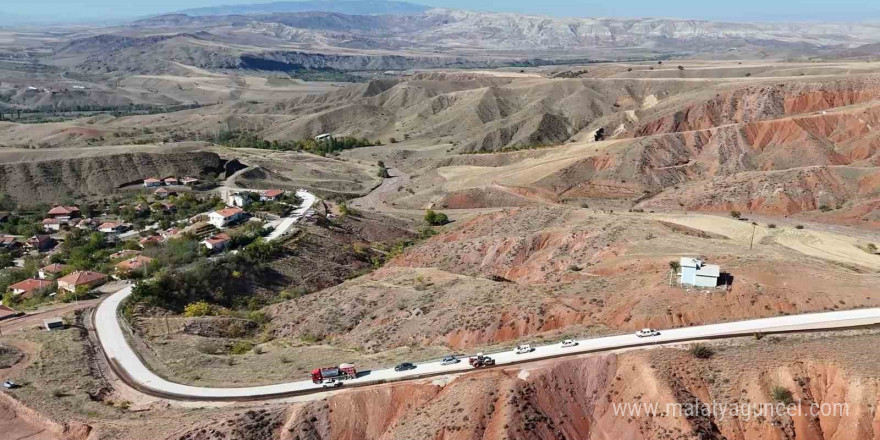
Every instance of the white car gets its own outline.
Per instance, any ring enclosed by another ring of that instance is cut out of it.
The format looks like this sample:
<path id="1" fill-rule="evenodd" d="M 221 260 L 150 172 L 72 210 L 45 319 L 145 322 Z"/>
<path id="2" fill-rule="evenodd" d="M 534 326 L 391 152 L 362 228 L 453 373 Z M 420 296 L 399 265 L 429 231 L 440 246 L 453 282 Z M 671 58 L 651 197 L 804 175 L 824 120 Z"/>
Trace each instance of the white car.
<path id="1" fill-rule="evenodd" d="M 642 337 L 651 337 L 660 335 L 660 332 L 656 330 L 649 328 L 645 328 L 636 332 L 636 336 L 641 338 Z"/>
<path id="2" fill-rule="evenodd" d="M 335 388 L 343 386 L 343 382 L 335 379 L 325 379 L 322 383 L 322 387 L 325 388 Z"/>
<path id="3" fill-rule="evenodd" d="M 517 346 L 515 350 L 514 350 L 516 354 L 523 354 L 532 352 L 534 350 L 530 345 L 526 344 L 524 345 Z"/>
<path id="4" fill-rule="evenodd" d="M 568 348 L 573 347 L 578 345 L 579 344 L 575 341 L 570 339 L 567 339 L 563 341 L 561 345 L 562 348 Z"/>
<path id="5" fill-rule="evenodd" d="M 448 357 L 444 357 L 441 361 L 441 365 L 446 366 L 455 364 L 459 362 L 459 358 L 458 360 L 455 356 L 446 356 Z"/>

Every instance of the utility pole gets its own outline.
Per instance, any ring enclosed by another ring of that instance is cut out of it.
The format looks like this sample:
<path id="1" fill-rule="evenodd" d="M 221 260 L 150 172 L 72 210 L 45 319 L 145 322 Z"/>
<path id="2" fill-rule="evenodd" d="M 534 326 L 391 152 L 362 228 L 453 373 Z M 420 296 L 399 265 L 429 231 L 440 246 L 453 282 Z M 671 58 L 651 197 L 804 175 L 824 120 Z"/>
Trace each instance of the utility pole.
<path id="1" fill-rule="evenodd" d="M 756 228 L 757 225 L 753 223 L 753 231 L 751 236 L 750 245 L 750 250 L 754 249 L 753 248 L 753 244 Z"/>

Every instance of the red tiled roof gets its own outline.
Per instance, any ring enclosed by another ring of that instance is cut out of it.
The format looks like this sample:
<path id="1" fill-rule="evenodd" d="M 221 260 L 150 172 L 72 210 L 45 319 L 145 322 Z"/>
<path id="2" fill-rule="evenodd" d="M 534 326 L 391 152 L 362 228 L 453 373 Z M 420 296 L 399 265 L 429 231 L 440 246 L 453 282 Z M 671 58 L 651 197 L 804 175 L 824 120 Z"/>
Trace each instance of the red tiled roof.
<path id="1" fill-rule="evenodd" d="M 285 193 L 281 190 L 277 189 L 269 189 L 271 190 L 266 190 L 262 192 L 262 195 L 266 197 L 277 197 Z"/>
<path id="2" fill-rule="evenodd" d="M 44 225 L 59 224 L 61 223 L 61 221 L 55 218 L 47 218 L 42 221 L 43 226 Z"/>
<path id="3" fill-rule="evenodd" d="M 0 319 L 3 319 L 18 315 L 18 312 L 13 309 L 8 307 L 4 305 L 0 305 Z"/>
<path id="4" fill-rule="evenodd" d="M 59 279 L 58 280 L 59 283 L 63 282 L 75 286 L 86 284 L 106 278 L 106 275 L 97 272 L 89 271 L 77 271 Z"/>
<path id="5" fill-rule="evenodd" d="M 62 264 L 56 263 L 48 265 L 40 269 L 44 272 L 52 274 L 59 273 L 63 272 L 68 266 Z"/>
<path id="6" fill-rule="evenodd" d="M 160 193 L 158 194 L 165 193 L 169 193 L 169 191 L 167 189 L 163 188 L 157 188 L 159 189 L 155 190 L 155 193 Z"/>
<path id="7" fill-rule="evenodd" d="M 51 286 L 53 282 L 48 280 L 32 279 L 28 279 L 8 286 L 9 290 L 23 290 L 25 293 Z"/>
<path id="8" fill-rule="evenodd" d="M 116 267 L 122 270 L 137 270 L 148 264 L 153 261 L 153 259 L 145 256 L 136 256 L 132 258 L 116 264 Z"/>
<path id="9" fill-rule="evenodd" d="M 61 206 L 56 206 L 49 210 L 48 215 L 69 215 L 75 212 L 79 212 L 78 208 L 74 206 L 67 207 Z"/>
<path id="10" fill-rule="evenodd" d="M 226 233 L 221 233 L 207 238 L 203 241 L 213 246 L 219 244 L 229 241 L 231 239 Z"/>
<path id="11" fill-rule="evenodd" d="M 162 237 L 158 235 L 153 235 L 140 239 L 139 244 L 143 245 L 151 243 L 159 243 L 163 241 Z"/>
<path id="12" fill-rule="evenodd" d="M 215 212 L 223 217 L 223 218 L 227 218 L 232 217 L 243 212 L 244 212 L 241 208 L 235 207 L 229 207 Z"/>
<path id="13" fill-rule="evenodd" d="M 4 235 L 0 235 L 0 244 L 7 245 L 9 245 L 15 242 L 16 242 L 16 238 L 14 236 Z"/>
<path id="14" fill-rule="evenodd" d="M 98 229 L 115 229 L 123 225 L 123 223 L 121 222 L 105 222 L 100 225 Z"/>
<path id="15" fill-rule="evenodd" d="M 159 183 L 160 181 L 159 179 L 153 178 L 146 178 L 148 179 L 144 179 L 144 183 Z"/>

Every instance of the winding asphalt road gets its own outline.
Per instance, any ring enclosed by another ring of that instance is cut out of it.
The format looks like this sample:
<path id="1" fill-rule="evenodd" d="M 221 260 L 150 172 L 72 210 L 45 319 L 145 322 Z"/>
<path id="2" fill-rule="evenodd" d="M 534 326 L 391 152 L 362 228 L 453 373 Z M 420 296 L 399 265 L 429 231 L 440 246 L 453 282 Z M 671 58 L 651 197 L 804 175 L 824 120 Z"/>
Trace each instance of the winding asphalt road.
<path id="1" fill-rule="evenodd" d="M 498 365 L 503 365 L 578 354 L 646 345 L 725 337 L 747 336 L 756 333 L 774 333 L 815 330 L 827 330 L 880 324 L 880 308 L 864 309 L 785 316 L 663 330 L 659 336 L 643 338 L 630 334 L 579 340 L 575 347 L 562 348 L 560 344 L 538 346 L 530 353 L 517 355 L 511 351 L 490 354 Z M 118 320 L 118 309 L 123 300 L 131 294 L 130 286 L 110 296 L 99 305 L 95 315 L 96 330 L 105 354 L 114 370 L 132 386 L 143 392 L 163 397 L 187 400 L 254 400 L 283 397 L 323 391 L 321 387 L 305 380 L 262 386 L 231 388 L 199 387 L 174 383 L 160 377 L 148 369 L 128 343 Z M 355 379 L 345 381 L 347 385 L 368 385 L 472 370 L 465 358 L 458 363 L 445 366 L 436 361 L 418 364 L 416 369 L 398 373 L 391 368 L 370 371 Z"/>

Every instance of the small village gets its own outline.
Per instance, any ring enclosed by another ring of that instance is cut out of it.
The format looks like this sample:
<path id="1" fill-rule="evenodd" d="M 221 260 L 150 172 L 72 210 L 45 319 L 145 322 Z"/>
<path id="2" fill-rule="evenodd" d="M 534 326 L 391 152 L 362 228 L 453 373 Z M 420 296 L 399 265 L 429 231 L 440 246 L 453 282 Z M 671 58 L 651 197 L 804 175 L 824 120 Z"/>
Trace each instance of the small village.
<path id="1" fill-rule="evenodd" d="M 258 241 L 273 240 L 293 233 L 293 224 L 301 220 L 312 221 L 316 212 L 311 208 L 316 198 L 305 190 L 287 191 L 278 189 L 256 190 L 239 189 L 227 192 L 225 201 L 213 193 L 192 191 L 199 179 L 191 177 L 146 178 L 136 196 L 114 202 L 53 206 L 41 213 L 0 212 L 0 290 L 3 294 L 3 305 L 0 309 L 0 319 L 18 314 L 20 310 L 32 308 L 50 301 L 72 302 L 86 298 L 107 283 L 148 278 L 165 267 L 171 268 L 192 263 L 200 259 L 212 259 L 238 250 Z"/>

